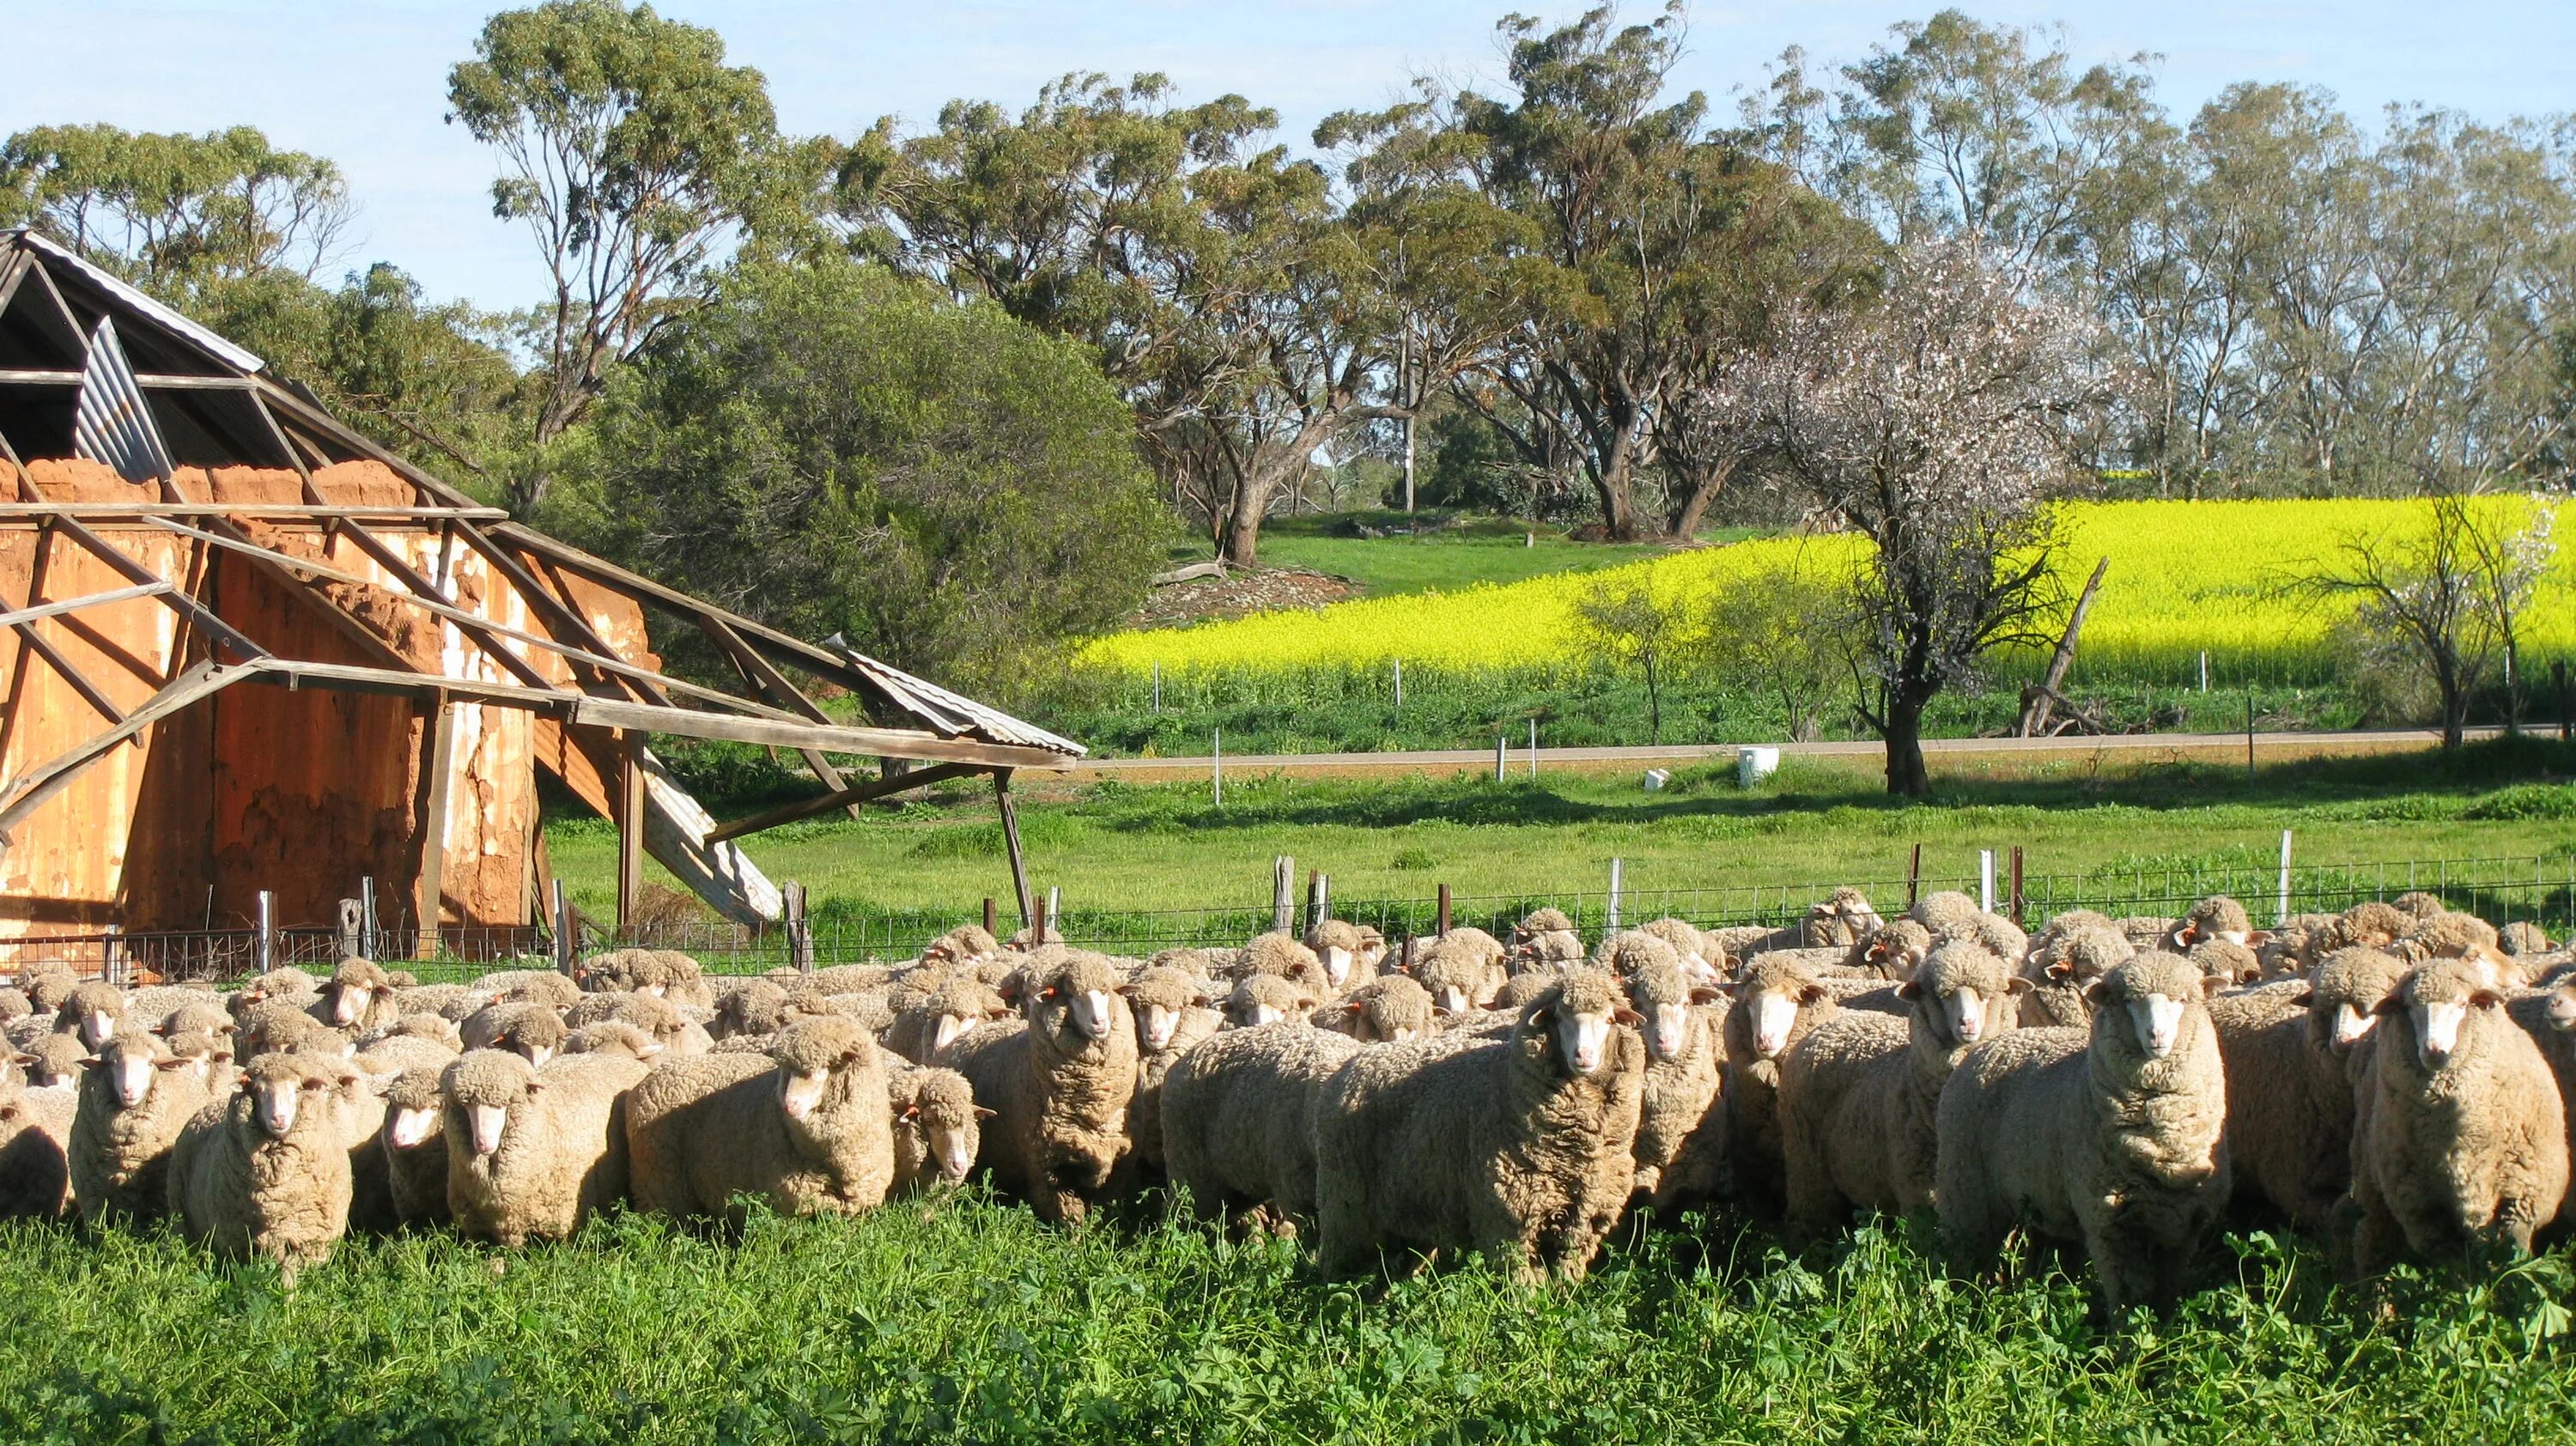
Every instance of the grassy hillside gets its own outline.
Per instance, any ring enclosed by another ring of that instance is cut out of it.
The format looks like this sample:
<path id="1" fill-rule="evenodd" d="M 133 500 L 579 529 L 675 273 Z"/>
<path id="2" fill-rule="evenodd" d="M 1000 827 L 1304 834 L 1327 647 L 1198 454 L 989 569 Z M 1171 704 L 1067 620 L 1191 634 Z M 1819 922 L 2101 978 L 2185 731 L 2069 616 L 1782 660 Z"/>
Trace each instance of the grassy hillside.
<path id="1" fill-rule="evenodd" d="M 1504 585 L 1546 575 L 1591 572 L 1666 556 L 1671 550 L 1659 544 L 1622 545 L 1572 542 L 1556 527 L 1531 527 L 1513 518 L 1425 516 L 1429 531 L 1409 534 L 1404 513 L 1380 512 L 1277 519 L 1264 525 L 1261 541 L 1263 565 L 1304 567 L 1355 580 L 1371 598 L 1454 591 L 1482 585 Z M 1709 533 L 1702 541 L 1729 542 L 1757 535 L 1747 528 Z M 1354 535 L 1360 525 L 1392 534 L 1375 539 Z M 1204 546 L 1192 546 L 1191 557 L 1204 553 Z"/>

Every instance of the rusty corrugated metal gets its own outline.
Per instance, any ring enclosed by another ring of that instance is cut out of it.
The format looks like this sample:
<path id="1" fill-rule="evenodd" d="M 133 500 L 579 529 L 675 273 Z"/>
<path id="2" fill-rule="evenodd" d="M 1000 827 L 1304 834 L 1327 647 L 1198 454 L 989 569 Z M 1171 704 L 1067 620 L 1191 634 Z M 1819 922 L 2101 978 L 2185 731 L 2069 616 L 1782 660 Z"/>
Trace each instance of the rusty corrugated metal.
<path id="1" fill-rule="evenodd" d="M 88 344 L 88 354 L 76 403 L 74 437 L 75 455 L 110 465 L 129 483 L 147 483 L 171 476 L 175 469 L 116 334 L 112 318 L 102 317 Z"/>
<path id="2" fill-rule="evenodd" d="M 1088 753 L 1082 745 L 921 679 L 855 650 L 838 632 L 825 641 L 855 669 L 875 683 L 892 702 L 944 738 L 971 737 L 994 743 L 1045 749 L 1078 758 Z"/>

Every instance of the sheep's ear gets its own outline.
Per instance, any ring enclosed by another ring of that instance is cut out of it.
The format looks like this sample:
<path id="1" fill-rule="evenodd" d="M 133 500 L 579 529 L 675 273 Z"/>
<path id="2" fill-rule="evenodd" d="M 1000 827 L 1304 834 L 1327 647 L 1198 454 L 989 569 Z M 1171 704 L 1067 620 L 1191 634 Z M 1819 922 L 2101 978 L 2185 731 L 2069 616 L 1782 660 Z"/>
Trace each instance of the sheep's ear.
<path id="1" fill-rule="evenodd" d="M 77 1061 L 79 1066 L 85 1069 L 94 1069 L 105 1062 L 97 1056 L 84 1056 Z"/>
<path id="2" fill-rule="evenodd" d="M 1132 982 L 1119 986 L 1115 992 L 1124 997 L 1132 999 L 1137 994 L 1137 985 Z"/>
<path id="3" fill-rule="evenodd" d="M 158 1070 L 165 1072 L 173 1071 L 187 1066 L 193 1062 L 188 1059 L 175 1057 L 170 1059 L 153 1061 L 154 1067 Z"/>
<path id="4" fill-rule="evenodd" d="M 1897 989 L 1898 996 L 1909 1001 L 1919 1000 L 1922 993 L 1920 986 L 1914 981 L 1909 980 L 1899 985 Z"/>
<path id="5" fill-rule="evenodd" d="M 979 1120 L 987 1120 L 997 1117 L 997 1111 L 979 1105 L 972 1107 L 973 1116 Z"/>
<path id="6" fill-rule="evenodd" d="M 2404 1005 L 2400 996 L 2394 992 L 2372 1007 L 2371 1013 L 2376 1016 L 2389 1017 L 2402 1012 Z"/>
<path id="7" fill-rule="evenodd" d="M 228 1021 L 216 1027 L 213 1032 L 225 1036 L 232 1036 L 238 1033 L 238 1025 Z"/>
<path id="8" fill-rule="evenodd" d="M 2005 991 L 2008 996 L 2015 996 L 2027 993 L 2033 988 L 2032 981 L 2024 977 L 2014 976 L 2009 981 Z"/>
<path id="9" fill-rule="evenodd" d="M 2473 1007 L 2484 1009 L 2492 1009 L 2500 1006 L 2503 1002 L 2502 996 L 2491 990 L 2479 990 L 2472 995 L 2469 1002 Z"/>
<path id="10" fill-rule="evenodd" d="M 1797 996 L 1798 1003 L 1803 1006 L 1812 1006 L 1825 1002 L 1829 992 L 1821 985 L 1812 983 L 1802 987 Z"/>
<path id="11" fill-rule="evenodd" d="M 899 1117 L 906 1120 L 918 1119 L 920 1115 L 920 1106 L 916 1103 L 904 1105 Z"/>
<path id="12" fill-rule="evenodd" d="M 2255 930 L 2249 932 L 2245 941 L 2245 946 L 2249 948 L 2259 948 L 2271 941 L 2273 936 L 2270 930 Z"/>
<path id="13" fill-rule="evenodd" d="M 1345 1001 L 1343 1007 L 1345 1013 L 1355 1016 L 1362 1014 L 1365 1010 L 1366 1006 L 1364 1002 L 1355 1000 Z"/>
<path id="14" fill-rule="evenodd" d="M 2098 981 L 2086 987 L 2083 993 L 2086 1000 L 2097 1008 L 2111 1003 L 2111 993 L 2106 983 Z"/>
<path id="15" fill-rule="evenodd" d="M 1689 994 L 1689 1001 L 1695 1005 L 1710 1005 L 1728 996 L 1723 989 L 1703 985 L 1692 988 Z"/>
<path id="16" fill-rule="evenodd" d="M 354 1073 L 344 1073 L 335 1080 L 338 1088 L 346 1089 L 356 1085 L 359 1081 L 358 1075 Z"/>
<path id="17" fill-rule="evenodd" d="M 2290 1002 L 2299 1008 L 2304 1009 L 2309 1007 L 2314 1003 L 2315 993 L 2312 986 L 2302 989 Z"/>
<path id="18" fill-rule="evenodd" d="M 2048 977 L 2054 980 L 2062 980 L 2072 977 L 2074 969 L 2071 963 L 2060 960 L 2046 966 L 2044 971 Z"/>
<path id="19" fill-rule="evenodd" d="M 1192 994 L 1190 1001 L 1191 1007 L 1206 1008 L 1215 1007 L 1215 1001 L 1207 994 L 1202 992 Z"/>
<path id="20" fill-rule="evenodd" d="M 38 1058 L 30 1054 L 19 1053 L 12 1056 L 10 1062 L 21 1069 L 29 1067 L 39 1063 Z"/>
<path id="21" fill-rule="evenodd" d="M 1642 1026 L 1645 1021 L 1642 1015 L 1625 1006 L 1617 1006 L 1612 1010 L 1609 1017 L 1614 1023 L 1633 1027 Z"/>
<path id="22" fill-rule="evenodd" d="M 2201 981 L 2201 992 L 2204 998 L 2214 998 L 2225 989 L 2231 986 L 2233 982 L 2229 977 L 2221 975 L 2205 975 Z"/>
<path id="23" fill-rule="evenodd" d="M 170 1035 L 170 1024 L 166 1021 L 149 1027 L 146 1032 L 166 1038 Z"/>
<path id="24" fill-rule="evenodd" d="M 546 1087 L 544 1082 L 532 1077 L 527 1083 L 527 1090 L 531 1095 L 543 1092 Z"/>

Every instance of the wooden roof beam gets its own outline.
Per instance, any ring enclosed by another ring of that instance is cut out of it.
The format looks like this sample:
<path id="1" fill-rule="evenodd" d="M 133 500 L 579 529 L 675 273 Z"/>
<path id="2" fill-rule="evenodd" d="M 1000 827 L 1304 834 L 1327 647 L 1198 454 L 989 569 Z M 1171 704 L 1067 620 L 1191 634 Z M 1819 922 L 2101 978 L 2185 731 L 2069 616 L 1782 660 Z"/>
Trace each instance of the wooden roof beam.
<path id="1" fill-rule="evenodd" d="M 211 640 L 220 641 L 244 657 L 254 659 L 269 657 L 268 651 L 231 626 L 183 588 L 170 587 L 157 594 L 160 600 L 208 634 Z M 166 581 L 120 550 L 105 542 L 74 518 L 60 515 L 53 524 L 133 584 L 156 583 Z"/>
<path id="2" fill-rule="evenodd" d="M 847 807 L 852 809 L 865 802 L 960 777 L 985 773 L 992 770 L 972 763 L 953 762 L 878 779 L 786 804 L 717 827 L 705 837 L 710 844 L 725 841 Z"/>

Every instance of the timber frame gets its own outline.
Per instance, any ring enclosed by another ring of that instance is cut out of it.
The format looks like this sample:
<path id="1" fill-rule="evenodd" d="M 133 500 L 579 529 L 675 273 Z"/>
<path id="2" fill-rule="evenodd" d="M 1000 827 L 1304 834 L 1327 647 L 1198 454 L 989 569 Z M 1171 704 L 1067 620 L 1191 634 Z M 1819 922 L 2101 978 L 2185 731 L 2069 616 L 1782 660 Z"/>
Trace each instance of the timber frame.
<path id="1" fill-rule="evenodd" d="M 658 583 L 514 522 L 340 423 L 311 392 L 267 376 L 262 361 L 33 232 L 0 233 L 0 344 L 8 361 L 59 364 L 0 366 L 0 526 L 81 548 L 127 585 L 64 600 L 43 598 L 41 561 L 25 599 L 0 598 L 0 620 L 20 642 L 22 667 L 39 660 L 100 714 L 103 729 L 78 747 L 0 780 L 0 859 L 27 818 L 77 776 L 155 723 L 237 684 L 397 695 L 413 699 L 424 726 L 422 920 L 435 928 L 453 706 L 465 702 L 514 709 L 561 725 L 564 743 L 614 786 L 622 924 L 634 908 L 647 848 L 736 919 L 776 917 L 776 894 L 737 856 L 733 838 L 929 784 L 981 774 L 993 778 L 1024 918 L 1031 898 L 1008 787 L 1015 771 L 1069 769 L 1082 746 L 905 673 L 833 639 L 819 646 Z M 101 318 L 112 318 L 136 384 L 177 468 L 114 502 L 41 496 L 27 462 L 75 454 L 58 422 L 84 386 L 88 342 Z M 142 706 L 121 711 L 34 624 L 147 597 L 171 612 L 195 662 L 174 672 Z M 814 798 L 718 825 L 661 774 L 646 745 L 652 735 L 734 741 L 796 752 L 824 790 Z M 373 664 L 280 657 L 238 629 L 196 593 L 217 554 L 283 585 Z M 576 582 L 695 630 L 740 676 L 740 691 L 701 686 L 620 654 L 582 612 Z M 414 609 L 509 681 L 463 677 L 416 663 L 386 640 L 384 614 Z M 291 470 L 301 481 L 301 502 L 233 502 L 185 496 L 177 471 L 236 466 Z M 529 626 L 511 627 L 459 605 L 451 559 L 470 554 L 526 602 Z M 351 461 L 379 463 L 411 491 L 401 503 L 354 502 L 325 495 L 315 473 Z M 284 530 L 350 543 L 382 575 L 364 576 L 280 545 Z M 179 542 L 187 565 L 158 573 L 100 534 L 154 533 Z M 816 683 L 855 697 L 866 722 L 837 722 L 807 690 Z M 379 528 L 438 538 L 438 564 L 425 571 Z M 832 755 L 885 759 L 882 777 L 853 782 Z"/>

